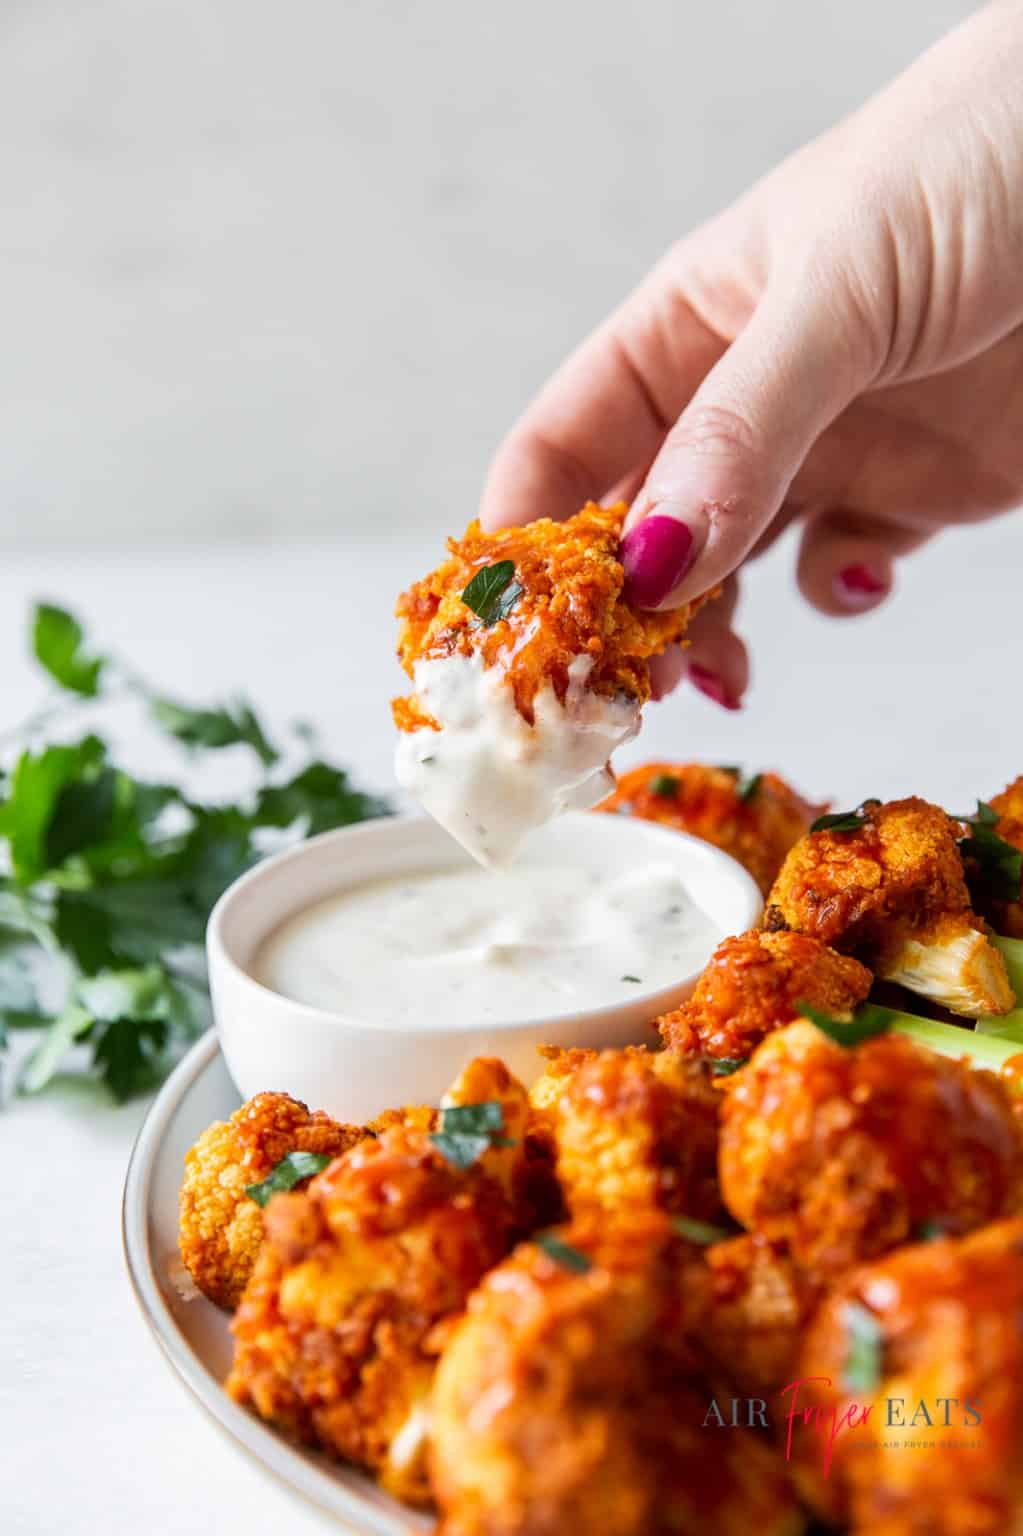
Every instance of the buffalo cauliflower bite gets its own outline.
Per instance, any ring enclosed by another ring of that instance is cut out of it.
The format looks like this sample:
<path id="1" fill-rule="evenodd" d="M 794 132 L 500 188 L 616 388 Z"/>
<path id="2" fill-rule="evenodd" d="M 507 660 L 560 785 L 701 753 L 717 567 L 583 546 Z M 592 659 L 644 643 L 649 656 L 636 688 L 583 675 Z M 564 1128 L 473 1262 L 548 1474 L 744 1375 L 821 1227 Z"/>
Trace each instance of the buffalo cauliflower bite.
<path id="1" fill-rule="evenodd" d="M 462 1169 L 449 1161 L 428 1134 L 410 1127 L 396 1126 L 352 1148 L 317 1176 L 304 1193 L 275 1195 L 265 1210 L 265 1240 L 233 1323 L 237 1351 L 226 1388 L 232 1397 L 301 1439 L 374 1471 L 385 1488 L 413 1504 L 429 1502 L 425 1464 L 429 1395 L 437 1350 L 447 1323 L 462 1310 L 471 1291 L 508 1250 L 513 1230 L 512 1213 L 501 1185 L 478 1164 Z"/>
<path id="2" fill-rule="evenodd" d="M 411 587 L 399 600 L 399 659 L 414 685 L 414 693 L 394 701 L 394 718 L 400 732 L 397 763 L 398 780 L 418 797 L 427 810 L 483 863 L 509 858 L 524 833 L 567 808 L 591 806 L 613 786 L 607 764 L 611 751 L 638 731 L 641 705 L 650 697 L 649 659 L 682 637 L 696 603 L 663 614 L 634 611 L 622 596 L 624 576 L 618 549 L 626 506 L 603 508 L 592 503 L 563 523 L 545 519 L 488 534 L 472 522 L 462 539 L 449 541 L 449 557 L 437 570 Z M 469 584 L 491 582 L 487 595 Z"/>
<path id="3" fill-rule="evenodd" d="M 896 982 L 966 1017 L 1005 1013 L 1016 1005 L 1002 957 L 988 939 L 982 920 L 972 911 L 957 839 L 959 825 L 941 809 L 915 797 L 885 804 L 867 801 L 854 828 L 822 830 L 805 836 L 790 852 L 769 895 L 764 926 L 807 933 L 840 950 L 857 955 L 886 980 Z"/>
<path id="4" fill-rule="evenodd" d="M 702 1265 L 691 1267 L 687 1283 L 687 1311 L 706 1353 L 733 1386 L 748 1397 L 772 1397 L 793 1379 L 806 1327 L 821 1293 L 781 1246 L 755 1234 L 744 1233 L 704 1248 Z"/>
<path id="5" fill-rule="evenodd" d="M 261 1183 L 286 1155 L 299 1151 L 335 1157 L 371 1133 L 363 1128 L 340 1124 L 322 1112 L 311 1113 L 305 1105 L 285 1094 L 264 1092 L 244 1104 L 226 1121 L 211 1124 L 186 1155 L 184 1180 L 179 1197 L 179 1244 L 182 1258 L 198 1289 L 222 1308 L 235 1308 L 250 1275 L 263 1237 L 264 1212 L 246 1193 L 247 1186 Z"/>
<path id="6" fill-rule="evenodd" d="M 725 1204 L 742 1225 L 788 1247 L 794 1259 L 816 1278 L 834 1276 L 854 1264 L 911 1240 L 924 1224 L 936 1222 L 951 1233 L 962 1233 L 1023 1208 L 1023 1136 L 1004 1082 L 993 1074 L 938 1055 L 896 1034 L 874 1038 L 850 1048 L 841 1047 L 810 1022 L 799 1022 L 768 1036 L 741 1070 L 728 1080 L 721 1120 L 719 1171 Z"/>
<path id="7" fill-rule="evenodd" d="M 853 1272 L 823 1305 L 806 1338 L 799 1371 L 798 1407 L 816 1411 L 828 1423 L 853 1407 L 870 1410 L 835 1435 L 829 1476 L 824 1477 L 821 1439 L 805 1426 L 793 1429 L 792 1446 L 800 1489 L 826 1519 L 848 1524 L 855 1536 L 1009 1536 L 1023 1526 L 1023 1220 L 996 1223 L 960 1240 L 945 1239 L 909 1247 Z"/>
<path id="8" fill-rule="evenodd" d="M 713 1220 L 722 1210 L 717 1183 L 717 1139 L 720 1096 L 705 1065 L 694 1060 L 632 1046 L 624 1050 L 548 1052 L 548 1069 L 532 1090 L 533 1105 L 540 1105 L 554 1145 L 557 1177 L 573 1217 L 587 1213 L 658 1209 Z"/>
<path id="9" fill-rule="evenodd" d="M 776 773 L 763 772 L 744 779 L 737 770 L 696 763 L 680 764 L 657 762 L 640 766 L 618 777 L 615 792 L 598 807 L 602 811 L 633 815 L 681 830 L 725 850 L 748 870 L 766 896 L 789 850 L 826 806 L 808 803 Z"/>
<path id="10" fill-rule="evenodd" d="M 433 1393 L 432 1481 L 442 1514 L 440 1536 L 559 1536 L 576 1531 L 611 1536 L 687 1536 L 792 1533 L 802 1528 L 783 1468 L 768 1443 L 739 1428 L 720 1435 L 703 1426 L 712 1394 L 699 1375 L 698 1356 L 683 1327 L 684 1269 L 692 1254 L 663 1216 L 654 1213 L 596 1224 L 577 1223 L 540 1242 L 523 1244 L 481 1284 L 444 1350 Z"/>
<path id="11" fill-rule="evenodd" d="M 797 1018 L 800 1004 L 805 1003 L 831 1014 L 846 1014 L 866 998 L 873 980 L 870 971 L 850 956 L 841 955 L 811 936 L 795 933 L 753 931 L 721 942 L 688 1001 L 657 1021 L 660 1034 L 669 1051 L 743 1060 L 766 1035 Z"/>

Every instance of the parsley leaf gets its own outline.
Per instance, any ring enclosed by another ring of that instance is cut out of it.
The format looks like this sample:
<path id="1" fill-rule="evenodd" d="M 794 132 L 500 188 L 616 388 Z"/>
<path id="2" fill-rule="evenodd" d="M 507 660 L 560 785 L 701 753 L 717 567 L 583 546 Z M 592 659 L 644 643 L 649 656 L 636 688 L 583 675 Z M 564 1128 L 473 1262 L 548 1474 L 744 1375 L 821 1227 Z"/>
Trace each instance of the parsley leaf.
<path id="1" fill-rule="evenodd" d="M 727 1239 L 735 1235 L 734 1231 L 682 1215 L 672 1217 L 671 1225 L 676 1233 L 696 1245 L 707 1246 Z"/>
<path id="2" fill-rule="evenodd" d="M 859 830 L 866 823 L 866 818 L 861 809 L 848 812 L 831 813 L 820 816 L 811 824 L 810 832 L 832 831 L 839 832 Z"/>
<path id="3" fill-rule="evenodd" d="M 986 895 L 1000 901 L 1015 902 L 1020 900 L 1023 887 L 1023 852 L 999 836 L 994 830 L 999 820 L 998 813 L 986 802 L 978 801 L 977 811 L 972 817 L 962 818 L 970 828 L 970 832 L 959 844 L 964 859 L 972 860 L 976 866 L 976 875 L 971 883 Z"/>
<path id="4" fill-rule="evenodd" d="M 155 696 L 150 699 L 150 714 L 157 725 L 185 745 L 194 748 L 219 749 L 240 744 L 249 746 L 267 768 L 278 762 L 279 752 L 269 741 L 251 707 L 243 700 L 237 700 L 229 707 L 217 709 L 193 709 L 164 697 Z"/>
<path id="5" fill-rule="evenodd" d="M 842 1383 L 847 1390 L 869 1393 L 877 1389 L 882 1378 L 883 1349 L 883 1336 L 881 1328 L 874 1314 L 859 1303 L 849 1302 L 843 1308 L 847 1344 Z"/>
<path id="6" fill-rule="evenodd" d="M 85 652 L 83 631 L 77 620 L 63 608 L 40 602 L 35 608 L 32 623 L 32 646 L 35 657 L 61 687 L 85 697 L 96 697 L 100 676 L 105 664 L 104 658 L 90 656 Z"/>
<path id="7" fill-rule="evenodd" d="M 300 1182 L 319 1173 L 333 1160 L 331 1156 L 298 1150 L 287 1154 L 263 1181 L 246 1187 L 246 1194 L 261 1207 L 265 1207 L 274 1193 L 291 1190 Z"/>
<path id="8" fill-rule="evenodd" d="M 753 801 L 759 792 L 763 778 L 762 773 L 757 773 L 739 782 L 736 792 L 740 801 L 748 803 Z"/>
<path id="9" fill-rule="evenodd" d="M 514 580 L 515 566 L 512 560 L 504 560 L 480 569 L 461 593 L 461 600 L 476 613 L 483 625 L 489 627 L 507 617 L 525 589 Z"/>
<path id="10" fill-rule="evenodd" d="M 641 978 L 631 974 L 624 974 L 621 978 L 622 982 L 638 984 L 641 984 Z"/>
<path id="11" fill-rule="evenodd" d="M 36 754 L 25 750 L 17 760 L 11 778 L 8 797 L 0 808 L 0 837 L 8 840 L 11 866 L 18 883 L 28 885 L 42 876 L 80 843 L 80 823 L 95 824 L 98 815 L 102 817 L 105 791 L 98 795 L 93 786 L 101 776 L 105 751 L 100 740 L 90 735 L 76 745 L 51 746 Z M 52 828 L 55 847 L 49 847 Z M 70 801 L 65 796 L 76 786 Z"/>
<path id="12" fill-rule="evenodd" d="M 534 1243 L 550 1258 L 564 1269 L 574 1274 L 585 1274 L 593 1268 L 593 1261 L 586 1255 L 553 1233 L 541 1233 L 534 1238 Z"/>
<path id="13" fill-rule="evenodd" d="M 452 1165 L 463 1171 L 470 1167 L 493 1146 L 507 1146 L 512 1144 L 500 1134 L 504 1131 L 503 1108 L 499 1101 L 486 1101 L 482 1103 L 448 1107 L 442 1110 L 439 1130 L 431 1134 L 430 1140 Z"/>
<path id="14" fill-rule="evenodd" d="M 256 814 L 261 825 L 285 828 L 300 822 L 306 835 L 311 836 L 323 831 L 389 813 L 389 808 L 384 801 L 357 790 L 344 770 L 317 759 L 284 785 L 266 787 L 260 792 Z"/>
<path id="15" fill-rule="evenodd" d="M 681 781 L 678 777 L 668 774 L 658 774 L 651 779 L 648 787 L 651 793 L 666 798 L 676 798 Z"/>
<path id="16" fill-rule="evenodd" d="M 836 1019 L 801 1000 L 796 1004 L 797 1012 L 812 1023 L 837 1044 L 847 1048 L 852 1047 L 868 1039 L 889 1032 L 892 1016 L 888 1010 L 868 1004 L 858 1009 L 850 1020 Z"/>
<path id="17" fill-rule="evenodd" d="M 707 1058 L 713 1076 L 723 1076 L 732 1074 L 745 1065 L 746 1058 Z"/>

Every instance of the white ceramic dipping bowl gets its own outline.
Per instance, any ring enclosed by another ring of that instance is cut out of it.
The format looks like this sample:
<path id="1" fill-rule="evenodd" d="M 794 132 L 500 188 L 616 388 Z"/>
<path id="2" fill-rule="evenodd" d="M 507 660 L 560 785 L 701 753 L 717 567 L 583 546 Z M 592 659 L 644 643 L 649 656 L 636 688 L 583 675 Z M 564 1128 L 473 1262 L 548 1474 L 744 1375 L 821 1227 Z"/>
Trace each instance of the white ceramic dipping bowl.
<path id="1" fill-rule="evenodd" d="M 543 1068 L 537 1048 L 542 1045 L 612 1047 L 652 1040 L 650 1021 L 688 997 L 711 951 L 692 972 L 657 990 L 640 989 L 625 1002 L 566 1013 L 475 1025 L 446 1023 L 442 1017 L 388 1025 L 295 1002 L 264 987 L 250 974 L 262 944 L 280 924 L 314 902 L 371 880 L 468 865 L 468 855 L 433 821 L 419 816 L 386 818 L 323 834 L 261 863 L 229 888 L 211 916 L 206 940 L 216 1025 L 229 1071 L 245 1099 L 264 1090 L 285 1092 L 342 1120 L 362 1122 L 391 1107 L 409 1103 L 437 1103 L 458 1072 L 476 1055 L 497 1055 L 528 1085 Z M 747 872 L 725 853 L 692 837 L 630 817 L 571 812 L 540 830 L 546 846 L 564 860 L 622 870 L 653 859 L 675 865 L 692 896 L 725 935 L 739 933 L 755 924 L 762 907 L 760 892 Z"/>

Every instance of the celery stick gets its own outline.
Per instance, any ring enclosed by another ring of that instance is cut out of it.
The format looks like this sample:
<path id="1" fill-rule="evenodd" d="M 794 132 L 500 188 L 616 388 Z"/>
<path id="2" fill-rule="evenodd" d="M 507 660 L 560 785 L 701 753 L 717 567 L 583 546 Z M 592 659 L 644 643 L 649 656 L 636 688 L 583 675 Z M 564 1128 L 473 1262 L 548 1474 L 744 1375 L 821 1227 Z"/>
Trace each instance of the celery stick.
<path id="1" fill-rule="evenodd" d="M 967 1058 L 973 1066 L 997 1071 L 1005 1061 L 1023 1051 L 1023 1043 L 1019 1040 L 983 1033 L 889 1009 L 879 1009 L 880 1013 L 888 1014 L 890 1031 L 909 1037 L 919 1044 L 942 1054 L 955 1058 Z"/>
<path id="2" fill-rule="evenodd" d="M 1023 940 L 1007 938 L 997 935 L 992 935 L 992 942 L 1001 953 L 1005 961 L 1010 984 L 1016 995 L 1018 1003 L 1023 1007 Z"/>

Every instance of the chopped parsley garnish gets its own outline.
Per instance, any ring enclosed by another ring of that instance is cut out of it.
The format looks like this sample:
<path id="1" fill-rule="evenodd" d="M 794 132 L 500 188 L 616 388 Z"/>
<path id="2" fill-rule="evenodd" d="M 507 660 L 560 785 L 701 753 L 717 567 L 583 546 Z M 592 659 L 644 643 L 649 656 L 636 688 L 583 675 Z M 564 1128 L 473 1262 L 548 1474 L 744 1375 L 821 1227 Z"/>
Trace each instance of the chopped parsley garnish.
<path id="1" fill-rule="evenodd" d="M 868 1039 L 886 1033 L 890 1029 L 892 1016 L 889 1010 L 868 1004 L 856 1011 L 850 1020 L 837 1019 L 800 1000 L 796 1005 L 797 1012 L 811 1022 L 837 1044 L 848 1048 Z"/>
<path id="2" fill-rule="evenodd" d="M 504 560 L 480 569 L 461 593 L 461 600 L 476 613 L 483 625 L 489 627 L 506 618 L 525 589 L 514 580 L 515 566 L 512 560 Z"/>
<path id="3" fill-rule="evenodd" d="M 640 984 L 642 979 L 632 974 L 626 974 L 621 977 L 621 981 L 624 982 Z"/>
<path id="4" fill-rule="evenodd" d="M 333 1160 L 331 1156 L 298 1150 L 286 1155 L 263 1181 L 246 1187 L 246 1194 L 261 1207 L 265 1207 L 274 1193 L 292 1190 L 299 1182 L 320 1172 Z"/>
<path id="5" fill-rule="evenodd" d="M 651 793 L 666 798 L 675 798 L 680 786 L 680 781 L 678 777 L 668 774 L 658 774 L 651 779 L 648 786 Z"/>
<path id="6" fill-rule="evenodd" d="M 763 776 L 760 772 L 741 781 L 737 786 L 736 792 L 739 799 L 744 802 L 749 803 L 755 798 L 760 788 Z"/>
<path id="7" fill-rule="evenodd" d="M 678 1235 L 699 1246 L 708 1246 L 733 1236 L 734 1232 L 710 1223 L 680 1215 L 672 1218 L 672 1227 Z"/>
<path id="8" fill-rule="evenodd" d="M 880 1383 L 882 1374 L 883 1336 L 879 1323 L 873 1313 L 859 1303 L 849 1302 L 843 1309 L 847 1346 L 842 1381 L 847 1390 L 869 1393 L 876 1390 Z"/>
<path id="9" fill-rule="evenodd" d="M 589 1257 L 552 1233 L 542 1233 L 534 1239 L 536 1245 L 551 1259 L 568 1271 L 577 1274 L 584 1274 L 593 1268 L 593 1262 Z"/>
<path id="10" fill-rule="evenodd" d="M 710 1069 L 713 1075 L 718 1076 L 731 1075 L 745 1064 L 745 1058 L 708 1058 Z"/>
<path id="11" fill-rule="evenodd" d="M 859 830 L 866 822 L 866 816 L 861 808 L 853 811 L 826 814 L 817 818 L 810 827 L 810 832 L 832 831 L 839 832 Z"/>
<path id="12" fill-rule="evenodd" d="M 970 829 L 969 833 L 959 844 L 963 857 L 974 861 L 978 870 L 978 882 L 985 893 L 995 899 L 1012 902 L 1020 900 L 1023 889 L 1023 852 L 1006 841 L 994 830 L 999 820 L 998 813 L 986 802 L 978 801 L 977 811 L 972 817 L 962 818 Z"/>
<path id="13" fill-rule="evenodd" d="M 486 1101 L 481 1103 L 446 1108 L 441 1111 L 440 1130 L 431 1135 L 430 1140 L 451 1164 L 462 1171 L 467 1170 L 492 1146 L 508 1146 L 513 1144 L 501 1134 L 504 1130 L 503 1107 L 499 1101 Z"/>
<path id="14" fill-rule="evenodd" d="M 742 771 L 739 765 L 717 765 L 718 771 L 729 775 L 735 778 L 739 777 Z"/>
<path id="15" fill-rule="evenodd" d="M 948 1235 L 946 1229 L 940 1221 L 931 1219 L 921 1223 L 914 1231 L 913 1236 L 916 1241 L 923 1242 L 930 1242 L 938 1240 Z"/>

